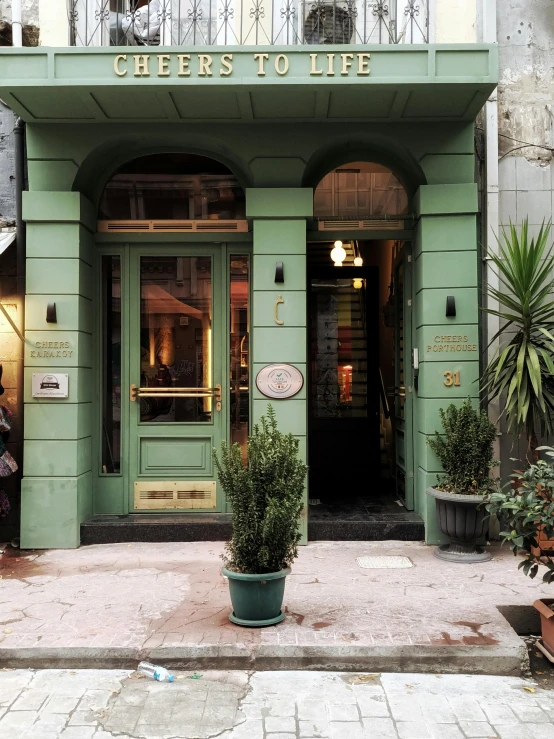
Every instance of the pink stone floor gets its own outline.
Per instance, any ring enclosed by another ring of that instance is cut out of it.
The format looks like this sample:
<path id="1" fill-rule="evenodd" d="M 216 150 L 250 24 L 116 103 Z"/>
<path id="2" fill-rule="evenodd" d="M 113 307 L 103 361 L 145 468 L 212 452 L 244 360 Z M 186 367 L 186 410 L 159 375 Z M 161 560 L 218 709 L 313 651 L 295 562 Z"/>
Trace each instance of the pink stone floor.
<path id="1" fill-rule="evenodd" d="M 78 648 L 125 648 L 150 650 L 162 647 L 235 647 L 252 651 L 262 645 L 281 647 L 357 646 L 508 646 L 522 643 L 496 608 L 501 605 L 531 604 L 537 598 L 554 593 L 538 579 L 530 580 L 517 570 L 518 562 L 508 550 L 494 547 L 491 563 L 455 566 L 433 557 L 433 549 L 418 542 L 383 542 L 316 542 L 302 548 L 287 582 L 285 597 L 286 621 L 275 627 L 257 630 L 238 627 L 228 622 L 229 604 L 227 583 L 220 574 L 222 543 L 140 543 L 85 546 L 79 549 L 24 553 L 7 546 L 0 558 L 0 662 L 6 650 Z M 365 555 L 405 555 L 414 563 L 411 569 L 360 569 L 355 558 Z"/>

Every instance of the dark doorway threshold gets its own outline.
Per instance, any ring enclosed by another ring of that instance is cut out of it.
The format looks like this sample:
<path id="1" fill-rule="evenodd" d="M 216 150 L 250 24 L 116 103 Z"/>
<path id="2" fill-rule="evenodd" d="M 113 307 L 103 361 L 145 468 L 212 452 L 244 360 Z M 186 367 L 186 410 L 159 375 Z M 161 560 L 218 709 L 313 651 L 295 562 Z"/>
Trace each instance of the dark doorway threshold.
<path id="1" fill-rule="evenodd" d="M 151 514 L 101 515 L 93 516 L 83 522 L 80 528 L 82 545 L 127 542 L 183 542 L 206 541 L 226 541 L 231 533 L 231 514 Z"/>
<path id="2" fill-rule="evenodd" d="M 309 506 L 308 527 L 308 536 L 311 541 L 332 540 L 371 541 L 398 540 L 405 541 L 422 541 L 425 535 L 423 519 L 417 514 L 396 503 L 397 497 L 392 493 L 384 493 L 379 496 L 360 496 L 344 502 L 323 502 Z"/>

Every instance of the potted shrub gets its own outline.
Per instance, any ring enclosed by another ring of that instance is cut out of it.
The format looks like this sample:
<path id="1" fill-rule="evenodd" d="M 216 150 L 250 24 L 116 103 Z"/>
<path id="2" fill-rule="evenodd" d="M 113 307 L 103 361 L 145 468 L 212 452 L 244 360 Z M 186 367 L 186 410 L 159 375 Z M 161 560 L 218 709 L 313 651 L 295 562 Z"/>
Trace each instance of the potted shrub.
<path id="1" fill-rule="evenodd" d="M 262 417 L 248 440 L 247 458 L 244 462 L 239 444 L 228 445 L 222 442 L 220 457 L 214 449 L 214 459 L 221 485 L 230 503 L 233 516 L 232 536 L 226 546 L 225 565 L 221 572 L 229 581 L 232 611 L 229 617 L 232 622 L 244 626 L 269 626 L 280 622 L 285 617 L 281 610 L 286 577 L 290 572 L 290 566 L 297 556 L 297 547 L 300 539 L 299 519 L 303 506 L 304 489 L 307 467 L 298 457 L 299 442 L 290 434 L 284 434 L 278 430 L 274 409 L 268 404 L 267 417 Z"/>
<path id="2" fill-rule="evenodd" d="M 554 562 L 539 546 L 541 533 L 550 539 L 554 538 L 554 462 L 554 449 L 550 447 L 538 447 L 538 451 L 543 451 L 550 461 L 540 459 L 523 471 L 514 473 L 512 477 L 512 483 L 507 484 L 502 491 L 493 492 L 488 496 L 486 507 L 488 512 L 497 516 L 505 530 L 501 531 L 502 543 L 508 542 L 514 554 L 525 553 L 525 557 L 517 566 L 527 575 L 532 578 L 536 576 L 540 565 L 544 565 L 546 569 L 543 575 L 543 581 L 550 584 L 554 581 Z M 554 662 L 554 598 L 536 600 L 533 604 L 540 614 L 541 618 L 543 644 L 547 651 L 547 656 Z"/>
<path id="3" fill-rule="evenodd" d="M 491 555 L 477 544 L 483 533 L 486 510 L 483 504 L 486 495 L 495 489 L 496 482 L 490 477 L 490 470 L 498 464 L 493 459 L 493 444 L 496 434 L 496 426 L 489 421 L 486 412 L 474 410 L 468 398 L 459 408 L 452 404 L 446 410 L 440 409 L 443 434 L 435 433 L 435 437 L 427 441 L 437 456 L 444 470 L 444 475 L 439 476 L 437 486 L 426 489 L 428 494 L 436 499 L 437 514 L 441 531 L 451 542 L 435 549 L 435 556 L 449 561 L 466 563 L 483 562 L 491 559 Z"/>

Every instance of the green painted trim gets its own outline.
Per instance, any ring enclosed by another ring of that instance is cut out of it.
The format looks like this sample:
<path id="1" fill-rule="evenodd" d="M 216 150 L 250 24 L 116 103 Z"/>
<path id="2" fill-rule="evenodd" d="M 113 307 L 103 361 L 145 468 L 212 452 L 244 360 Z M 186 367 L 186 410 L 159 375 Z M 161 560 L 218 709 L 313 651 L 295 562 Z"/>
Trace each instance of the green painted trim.
<path id="1" fill-rule="evenodd" d="M 26 222 L 76 222 L 81 223 L 91 231 L 96 231 L 96 210 L 93 205 L 85 196 L 78 192 L 32 191 L 23 191 L 23 216 Z"/>
<path id="2" fill-rule="evenodd" d="M 302 219 L 313 216 L 313 188 L 246 188 L 246 217 L 276 219 Z"/>
<path id="3" fill-rule="evenodd" d="M 478 193 L 477 184 L 472 183 L 458 184 L 422 185 L 415 194 L 413 203 L 415 212 L 422 216 L 427 215 L 478 213 Z"/>

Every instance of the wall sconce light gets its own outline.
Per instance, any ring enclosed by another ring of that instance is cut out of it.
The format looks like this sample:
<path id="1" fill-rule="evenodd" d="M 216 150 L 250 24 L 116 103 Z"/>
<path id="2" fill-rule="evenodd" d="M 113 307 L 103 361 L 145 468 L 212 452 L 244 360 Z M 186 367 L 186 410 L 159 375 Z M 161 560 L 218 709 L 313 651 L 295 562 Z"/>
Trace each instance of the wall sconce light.
<path id="1" fill-rule="evenodd" d="M 46 313 L 46 323 L 57 323 L 57 318 L 56 303 L 48 303 Z"/>
<path id="2" fill-rule="evenodd" d="M 354 259 L 354 266 L 359 267 L 363 266 L 363 258 L 360 256 L 356 256 Z"/>
<path id="3" fill-rule="evenodd" d="M 446 317 L 456 317 L 456 312 L 455 297 L 453 296 L 446 296 Z"/>
<path id="4" fill-rule="evenodd" d="M 363 285 L 363 279 L 361 278 L 354 278 L 353 281 L 353 285 L 354 289 L 361 289 Z"/>
<path id="5" fill-rule="evenodd" d="M 343 246 L 343 242 L 339 240 L 334 242 L 334 247 L 331 252 L 330 255 L 335 267 L 341 267 L 343 262 L 346 257 L 346 252 Z"/>
<path id="6" fill-rule="evenodd" d="M 283 262 L 276 262 L 275 277 L 274 282 L 277 283 L 284 283 L 284 266 Z"/>

